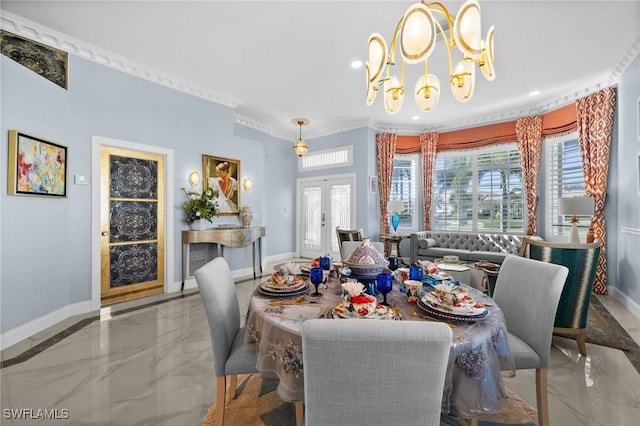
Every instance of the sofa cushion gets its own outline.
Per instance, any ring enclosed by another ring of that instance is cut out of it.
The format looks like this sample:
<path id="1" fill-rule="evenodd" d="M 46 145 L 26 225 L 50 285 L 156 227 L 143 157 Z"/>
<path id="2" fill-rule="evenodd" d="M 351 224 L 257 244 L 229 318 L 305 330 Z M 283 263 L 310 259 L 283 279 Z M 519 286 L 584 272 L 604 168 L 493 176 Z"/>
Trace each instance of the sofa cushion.
<path id="1" fill-rule="evenodd" d="M 469 261 L 475 262 L 484 261 L 500 264 L 504 261 L 504 259 L 507 255 L 507 253 L 490 251 L 469 251 Z"/>
<path id="2" fill-rule="evenodd" d="M 429 238 L 427 239 L 422 239 L 418 241 L 419 246 L 420 248 L 424 248 L 435 247 L 436 245 L 436 240 L 434 239 Z"/>
<path id="3" fill-rule="evenodd" d="M 469 250 L 444 247 L 431 247 L 424 249 L 418 249 L 418 256 L 428 258 L 428 260 L 440 259 L 448 255 L 453 255 L 458 256 L 459 259 L 465 261 L 469 260 Z"/>

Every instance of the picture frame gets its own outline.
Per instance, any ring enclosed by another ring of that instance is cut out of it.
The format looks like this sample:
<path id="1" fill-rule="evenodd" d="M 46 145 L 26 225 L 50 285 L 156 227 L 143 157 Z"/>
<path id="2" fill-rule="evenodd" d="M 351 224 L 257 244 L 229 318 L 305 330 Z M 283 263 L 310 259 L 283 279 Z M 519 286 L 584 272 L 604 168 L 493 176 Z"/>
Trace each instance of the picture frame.
<path id="1" fill-rule="evenodd" d="M 68 89 L 68 53 L 64 51 L 32 40 L 12 33 L 4 30 L 0 30 L 1 50 L 2 54 L 64 89 Z"/>
<path id="2" fill-rule="evenodd" d="M 239 215 L 241 204 L 241 164 L 240 160 L 203 154 L 203 190 L 210 188 L 219 191 L 218 203 L 220 210 L 220 215 Z"/>
<path id="3" fill-rule="evenodd" d="M 378 180 L 376 176 L 369 176 L 369 190 L 370 194 L 377 194 L 378 192 Z"/>
<path id="4" fill-rule="evenodd" d="M 637 158 L 636 164 L 637 166 L 637 186 L 638 194 L 640 197 L 640 153 L 638 153 Z"/>
<path id="5" fill-rule="evenodd" d="M 67 175 L 68 147 L 15 130 L 9 130 L 8 168 L 8 195 L 17 195 L 67 197 Z"/>

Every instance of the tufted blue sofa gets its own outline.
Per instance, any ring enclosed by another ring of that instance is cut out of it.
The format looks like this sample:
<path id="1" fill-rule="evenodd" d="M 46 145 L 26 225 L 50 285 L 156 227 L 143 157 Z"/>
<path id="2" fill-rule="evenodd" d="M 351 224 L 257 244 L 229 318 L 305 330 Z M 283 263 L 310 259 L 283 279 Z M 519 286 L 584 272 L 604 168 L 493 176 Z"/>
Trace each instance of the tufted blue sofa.
<path id="1" fill-rule="evenodd" d="M 433 260 L 448 255 L 457 255 L 461 261 L 476 262 L 482 260 L 500 264 L 508 254 L 518 254 L 524 235 L 471 233 L 439 231 L 421 231 L 410 234 L 410 261 L 412 265 L 418 260 Z"/>

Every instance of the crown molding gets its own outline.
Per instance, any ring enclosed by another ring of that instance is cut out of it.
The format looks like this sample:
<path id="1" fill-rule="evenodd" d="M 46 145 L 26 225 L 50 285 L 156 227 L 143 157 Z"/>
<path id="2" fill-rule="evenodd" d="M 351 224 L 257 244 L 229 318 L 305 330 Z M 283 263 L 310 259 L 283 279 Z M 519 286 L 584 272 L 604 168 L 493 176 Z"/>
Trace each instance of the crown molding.
<path id="1" fill-rule="evenodd" d="M 58 32 L 5 10 L 1 10 L 0 21 L 0 28 L 18 35 L 67 52 L 80 57 L 111 68 L 170 88 L 232 108 L 238 107 L 239 101 L 223 97 L 180 80 L 161 71 L 156 70 L 136 62 Z"/>
<path id="2" fill-rule="evenodd" d="M 234 123 L 262 132 L 274 137 L 282 139 L 287 139 L 280 130 L 242 115 L 238 114 L 234 114 Z"/>

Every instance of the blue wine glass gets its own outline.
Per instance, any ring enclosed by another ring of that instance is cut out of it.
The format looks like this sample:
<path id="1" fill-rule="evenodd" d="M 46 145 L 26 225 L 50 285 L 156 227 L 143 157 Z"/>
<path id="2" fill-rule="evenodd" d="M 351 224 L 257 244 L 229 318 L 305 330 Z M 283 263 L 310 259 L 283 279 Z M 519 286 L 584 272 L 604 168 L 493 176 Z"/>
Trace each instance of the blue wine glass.
<path id="1" fill-rule="evenodd" d="M 309 273 L 310 279 L 313 284 L 315 287 L 315 292 L 311 293 L 310 296 L 314 297 L 318 297 L 323 295 L 318 291 L 318 287 L 323 281 L 323 269 L 318 267 L 316 268 L 311 268 Z"/>
<path id="2" fill-rule="evenodd" d="M 319 258 L 319 264 L 320 268 L 327 271 L 330 270 L 331 264 L 331 258 L 327 256 L 324 256 Z"/>
<path id="3" fill-rule="evenodd" d="M 391 274 L 386 273 L 382 273 L 377 275 L 376 281 L 378 290 L 383 294 L 383 300 L 382 305 L 389 306 L 386 299 L 388 294 L 392 289 L 393 282 L 393 278 Z"/>
<path id="4" fill-rule="evenodd" d="M 411 265 L 410 268 L 409 275 L 409 279 L 422 282 L 423 280 L 423 274 L 424 274 L 422 266 L 418 265 Z"/>

